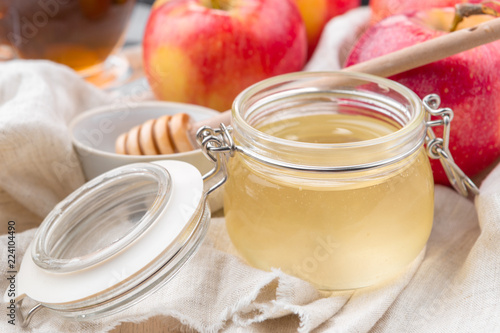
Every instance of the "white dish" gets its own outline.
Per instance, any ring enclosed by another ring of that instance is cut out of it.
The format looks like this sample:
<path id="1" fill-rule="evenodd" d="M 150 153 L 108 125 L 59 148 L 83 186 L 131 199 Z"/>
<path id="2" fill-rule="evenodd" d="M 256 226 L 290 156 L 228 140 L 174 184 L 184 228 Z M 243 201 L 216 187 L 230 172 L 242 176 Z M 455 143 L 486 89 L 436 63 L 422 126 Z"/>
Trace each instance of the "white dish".
<path id="1" fill-rule="evenodd" d="M 177 160 L 189 163 L 197 167 L 201 174 L 205 174 L 213 168 L 213 164 L 203 154 L 199 148 L 189 152 L 166 155 L 150 155 L 146 156 L 132 155 L 123 155 L 115 153 L 115 141 L 119 135 L 130 130 L 134 126 L 141 124 L 150 119 L 154 119 L 166 114 L 171 115 L 178 113 L 185 113 L 191 116 L 195 122 L 210 118 L 220 113 L 204 107 L 195 105 L 171 102 L 144 102 L 134 103 L 129 102 L 91 109 L 79 115 L 71 122 L 70 127 L 73 145 L 79 157 L 86 179 L 89 180 L 105 172 L 120 166 L 132 163 L 162 160 Z"/>

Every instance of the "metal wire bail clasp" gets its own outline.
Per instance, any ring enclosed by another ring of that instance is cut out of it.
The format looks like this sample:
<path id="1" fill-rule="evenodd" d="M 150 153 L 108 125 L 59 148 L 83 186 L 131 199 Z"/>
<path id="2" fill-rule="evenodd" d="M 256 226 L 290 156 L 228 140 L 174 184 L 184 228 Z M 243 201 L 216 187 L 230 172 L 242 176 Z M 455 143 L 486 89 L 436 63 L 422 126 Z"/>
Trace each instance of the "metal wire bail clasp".
<path id="1" fill-rule="evenodd" d="M 38 303 L 34 306 L 25 314 L 23 314 L 22 304 L 23 302 L 27 297 L 23 297 L 16 302 L 15 308 L 16 314 L 17 314 L 19 323 L 22 328 L 26 328 L 29 324 L 33 315 L 42 308 L 45 307 L 40 303 Z"/>
<path id="2" fill-rule="evenodd" d="M 479 190 L 469 177 L 460 169 L 454 161 L 449 149 L 450 125 L 453 118 L 453 111 L 449 108 L 439 108 L 441 101 L 439 96 L 435 94 L 431 94 L 424 97 L 423 102 L 424 107 L 427 112 L 426 115 L 427 135 L 426 140 L 427 152 L 430 158 L 435 159 L 439 159 L 453 187 L 457 192 L 466 197 L 470 194 L 479 194 Z M 436 137 L 432 127 L 443 126 L 443 138 Z M 440 119 L 434 120 L 431 119 L 432 116 L 440 117 Z"/>
<path id="3" fill-rule="evenodd" d="M 197 132 L 196 139 L 201 148 L 202 151 L 206 157 L 213 161 L 215 165 L 213 169 L 203 177 L 204 181 L 207 183 L 214 179 L 215 176 L 220 173 L 222 174 L 222 178 L 206 191 L 206 196 L 221 186 L 226 182 L 228 176 L 227 163 L 228 158 L 233 156 L 236 149 L 234 142 L 231 135 L 231 128 L 226 127 L 222 122 L 219 129 L 214 129 L 208 126 L 201 127 Z"/>

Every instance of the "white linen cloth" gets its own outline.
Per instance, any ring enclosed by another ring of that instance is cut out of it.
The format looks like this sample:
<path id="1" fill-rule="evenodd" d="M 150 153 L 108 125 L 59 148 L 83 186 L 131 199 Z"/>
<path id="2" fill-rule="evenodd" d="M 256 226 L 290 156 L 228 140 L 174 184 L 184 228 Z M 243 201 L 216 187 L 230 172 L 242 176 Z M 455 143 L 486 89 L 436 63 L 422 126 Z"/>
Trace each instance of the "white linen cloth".
<path id="1" fill-rule="evenodd" d="M 209 232 L 199 251 L 174 279 L 149 298 L 118 314 L 98 320 L 79 322 L 61 318 L 45 309 L 36 313 L 30 325 L 31 332 L 105 332 L 124 322 L 140 322 L 157 315 L 163 326 L 163 331 L 240 332 L 500 332 L 500 171 L 500 167 L 493 170 L 481 186 L 481 193 L 473 202 L 461 197 L 449 188 L 436 186 L 434 227 L 426 249 L 405 272 L 386 285 L 354 291 L 335 292 L 330 295 L 322 294 L 306 282 L 277 271 L 267 272 L 252 268 L 238 257 L 227 236 L 223 218 L 212 219 Z M 102 92 L 85 84 L 75 75 L 64 67 L 44 62 L 11 62 L 0 65 L 0 222 L 5 233 L 8 220 L 14 220 L 18 224 L 37 225 L 59 200 L 83 183 L 83 177 L 68 136 L 67 124 L 74 115 L 96 105 L 109 102 L 109 97 Z M 339 34 L 338 29 L 368 13 L 364 8 L 350 13 L 330 23 L 320 45 L 334 45 L 325 41 Z M 16 234 L 16 258 L 18 265 L 36 229 Z M 1 315 L 0 332 L 25 332 L 20 327 L 8 324 L 8 316 Z M 8 285 L 6 260 L 1 260 L 0 290 L 2 294 Z M 321 59 L 314 56 L 307 69 L 321 68 Z M 0 247 L 7 258 L 7 236 L 0 236 Z M 336 69 L 333 63 L 320 69 Z M 1 306 L 5 314 L 7 304 L 2 301 Z"/>
<path id="2" fill-rule="evenodd" d="M 15 61 L 8 63 L 0 63 L 0 220 L 5 222 L 9 219 L 17 221 L 27 220 L 31 222 L 38 221 L 50 211 L 52 207 L 84 182 L 84 177 L 77 158 L 73 150 L 67 127 L 71 119 L 78 113 L 90 108 L 104 103 L 108 97 L 103 92 L 83 82 L 76 74 L 65 67 L 42 61 Z"/>

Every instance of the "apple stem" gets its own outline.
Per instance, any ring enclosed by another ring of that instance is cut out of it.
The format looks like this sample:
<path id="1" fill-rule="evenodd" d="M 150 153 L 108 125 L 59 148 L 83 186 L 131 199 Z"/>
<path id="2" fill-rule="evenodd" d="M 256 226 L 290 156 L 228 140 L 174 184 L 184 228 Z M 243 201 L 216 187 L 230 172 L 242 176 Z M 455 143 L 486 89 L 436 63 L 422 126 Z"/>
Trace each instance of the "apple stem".
<path id="1" fill-rule="evenodd" d="M 226 11 L 231 9 L 231 1 L 229 0 L 210 0 L 209 3 L 210 8 L 219 10 L 223 10 Z"/>
<path id="2" fill-rule="evenodd" d="M 220 2 L 217 0 L 211 0 L 211 7 L 214 9 L 222 9 L 220 5 Z"/>
<path id="3" fill-rule="evenodd" d="M 499 17 L 500 15 L 498 11 L 486 5 L 487 4 L 494 4 L 500 6 L 500 2 L 496 1 L 488 1 L 480 4 L 468 4 L 470 3 L 457 4 L 455 7 L 455 15 L 450 29 L 450 33 L 456 30 L 459 23 L 463 21 L 467 17 L 474 15 L 489 15 Z"/>

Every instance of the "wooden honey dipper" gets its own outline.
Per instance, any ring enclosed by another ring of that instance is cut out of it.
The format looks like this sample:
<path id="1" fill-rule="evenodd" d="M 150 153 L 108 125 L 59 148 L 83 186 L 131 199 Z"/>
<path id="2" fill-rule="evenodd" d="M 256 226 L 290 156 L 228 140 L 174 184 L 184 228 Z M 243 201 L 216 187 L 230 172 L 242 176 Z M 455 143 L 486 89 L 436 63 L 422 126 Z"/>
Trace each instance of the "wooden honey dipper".
<path id="1" fill-rule="evenodd" d="M 452 32 L 418 44 L 342 69 L 343 72 L 358 72 L 375 75 L 381 77 L 387 77 L 429 64 L 453 55 L 500 39 L 500 18 L 496 18 L 473 27 Z M 196 145 L 196 131 L 204 126 L 218 127 L 220 123 L 230 124 L 231 118 L 231 111 L 225 111 L 219 115 L 203 121 L 193 123 L 186 114 L 179 114 L 172 116 L 164 116 L 158 119 L 150 120 L 121 135 L 116 142 L 116 153 L 135 154 L 167 154 L 192 150 Z"/>
<path id="2" fill-rule="evenodd" d="M 188 136 L 189 130 L 192 128 L 190 116 L 184 113 L 179 113 L 172 116 L 165 115 L 157 119 L 151 119 L 143 123 L 120 135 L 115 142 L 115 150 L 118 154 L 137 155 L 149 155 L 168 154 L 191 151 L 195 146 L 191 142 Z"/>

